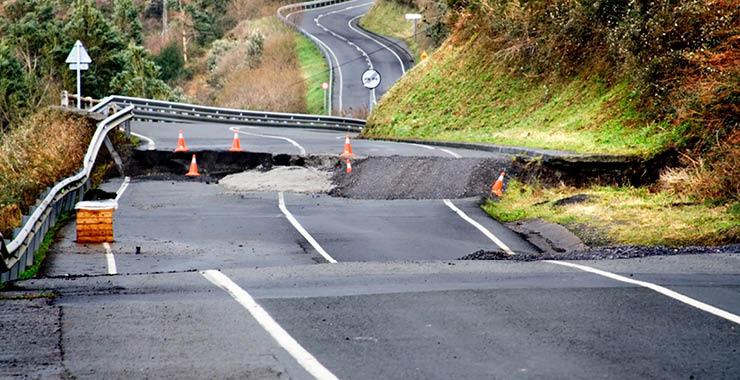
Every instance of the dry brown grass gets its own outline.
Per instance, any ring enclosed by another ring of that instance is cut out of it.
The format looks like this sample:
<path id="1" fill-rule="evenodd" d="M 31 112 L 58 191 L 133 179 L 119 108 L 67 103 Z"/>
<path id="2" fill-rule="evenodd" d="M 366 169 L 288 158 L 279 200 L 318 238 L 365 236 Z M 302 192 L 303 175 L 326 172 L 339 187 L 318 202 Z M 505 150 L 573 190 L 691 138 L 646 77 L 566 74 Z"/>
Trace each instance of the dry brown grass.
<path id="1" fill-rule="evenodd" d="M 740 131 L 736 131 L 733 136 L 727 141 L 719 143 L 708 155 L 707 159 L 700 157 L 694 157 L 683 153 L 682 160 L 685 166 L 678 168 L 668 168 L 661 173 L 657 186 L 661 190 L 667 191 L 687 199 L 710 200 L 740 200 Z"/>
<path id="2" fill-rule="evenodd" d="M 24 124 L 18 126 L 8 133 L 0 136 L 0 231 L 7 236 L 19 225 L 21 212 L 26 212 L 44 189 L 77 171 L 83 158 L 95 127 L 94 122 L 83 116 L 52 109 L 46 109 L 29 118 Z"/>
<path id="3" fill-rule="evenodd" d="M 274 18 L 248 23 L 242 23 L 235 28 L 231 35 L 241 38 L 257 31 L 263 34 L 265 38 L 263 51 L 258 63 L 250 66 L 237 64 L 244 58 L 244 53 L 239 45 L 225 54 L 219 61 L 218 67 L 214 71 L 220 77 L 221 88 L 212 92 L 213 104 L 226 107 L 266 110 L 284 112 L 302 112 L 306 110 L 305 97 L 305 86 L 296 53 L 295 36 L 292 31 L 278 23 Z"/>

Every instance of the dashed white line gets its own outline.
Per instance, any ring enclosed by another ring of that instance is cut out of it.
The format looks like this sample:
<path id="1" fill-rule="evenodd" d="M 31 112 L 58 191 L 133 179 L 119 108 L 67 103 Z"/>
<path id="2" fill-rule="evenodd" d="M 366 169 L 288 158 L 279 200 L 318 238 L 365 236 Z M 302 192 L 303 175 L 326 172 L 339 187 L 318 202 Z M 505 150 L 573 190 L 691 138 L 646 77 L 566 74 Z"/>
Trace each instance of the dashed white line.
<path id="1" fill-rule="evenodd" d="M 319 244 L 303 227 L 286 207 L 283 192 L 279 192 L 278 196 L 279 204 L 280 209 L 289 221 L 293 226 L 312 246 L 322 257 L 330 263 L 337 263 L 337 261 L 328 254 Z"/>
<path id="2" fill-rule="evenodd" d="M 117 269 L 115 260 L 110 244 L 104 241 L 103 246 L 104 247 L 106 252 L 105 255 L 107 263 L 107 270 L 108 274 L 113 275 L 117 274 Z"/>
<path id="3" fill-rule="evenodd" d="M 307 150 L 303 147 L 294 140 L 286 137 L 280 136 L 261 134 L 242 131 L 236 127 L 231 127 L 230 129 L 232 132 L 259 137 L 269 138 L 276 139 L 280 139 L 288 142 L 299 149 L 301 155 L 305 155 Z"/>
<path id="4" fill-rule="evenodd" d="M 491 232 L 483 226 L 476 221 L 471 218 L 465 213 L 454 205 L 449 199 L 444 199 L 443 202 L 451 209 L 455 212 L 463 219 L 475 227 L 498 246 L 506 253 L 509 255 L 515 255 L 515 253 L 502 241 Z"/>
<path id="5" fill-rule="evenodd" d="M 319 362 L 316 358 L 303 347 L 285 330 L 272 318 L 266 310 L 259 305 L 253 297 L 242 288 L 232 281 L 229 277 L 218 271 L 214 270 L 208 270 L 200 272 L 207 280 L 225 291 L 248 311 L 253 318 L 262 326 L 275 341 L 284 349 L 310 374 L 315 378 L 321 380 L 337 380 L 336 376 Z"/>
<path id="6" fill-rule="evenodd" d="M 364 16 L 363 14 L 352 19 L 348 24 L 350 28 L 357 33 L 375 42 L 384 48 L 392 53 L 397 59 L 400 65 L 402 71 L 402 75 L 406 73 L 405 67 L 403 62 L 399 55 L 393 50 L 386 45 L 366 33 L 365 33 L 360 30 L 355 28 L 351 25 L 351 21 L 353 21 L 358 18 Z"/>
<path id="7" fill-rule="evenodd" d="M 635 285 L 647 288 L 676 300 L 714 315 L 728 320 L 740 325 L 740 316 L 731 313 L 674 291 L 659 285 L 629 278 L 613 273 L 583 265 L 568 262 L 553 260 L 545 260 L 545 262 L 573 268 L 592 273 L 618 281 Z"/>

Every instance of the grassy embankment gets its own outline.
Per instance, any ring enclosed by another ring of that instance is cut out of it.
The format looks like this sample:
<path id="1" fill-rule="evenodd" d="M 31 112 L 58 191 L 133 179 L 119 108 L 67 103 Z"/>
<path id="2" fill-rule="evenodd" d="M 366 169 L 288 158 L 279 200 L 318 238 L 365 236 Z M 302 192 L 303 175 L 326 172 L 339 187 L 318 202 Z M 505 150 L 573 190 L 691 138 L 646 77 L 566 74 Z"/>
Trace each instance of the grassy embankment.
<path id="1" fill-rule="evenodd" d="M 684 167 L 665 171 L 657 184 L 644 188 L 617 187 L 547 188 L 537 183 L 521 184 L 513 180 L 502 201 L 483 206 L 492 216 L 507 221 L 530 218 L 541 218 L 565 225 L 588 242 L 599 244 L 720 244 L 740 241 L 740 218 L 738 200 L 740 169 L 740 133 L 737 129 L 738 95 L 738 40 L 727 31 L 737 30 L 738 13 L 730 7 L 706 8 L 700 0 L 665 13 L 660 3 L 639 17 L 627 12 L 595 18 L 589 5 L 560 4 L 570 12 L 553 13 L 544 2 L 515 6 L 510 2 L 483 1 L 481 8 L 469 8 L 464 1 L 449 18 L 450 36 L 430 60 L 416 67 L 387 93 L 370 118 L 364 135 L 375 137 L 405 137 L 438 140 L 471 141 L 591 153 L 629 154 L 648 157 L 672 147 L 681 151 Z M 566 206 L 553 206 L 555 200 L 581 193 L 595 195 L 589 202 Z M 615 38 L 631 27 L 647 35 L 632 40 Z M 603 20 L 623 16 L 623 24 Z M 674 25 L 694 25 L 685 30 Z"/>
<path id="2" fill-rule="evenodd" d="M 463 45 L 444 44 L 433 56 L 433 60 L 413 70 L 386 94 L 370 119 L 366 135 L 374 137 L 409 137 L 435 140 L 468 141 L 572 151 L 582 153 L 650 154 L 660 150 L 669 142 L 680 137 L 681 128 L 664 122 L 640 122 L 640 116 L 633 106 L 629 87 L 624 83 L 608 86 L 601 79 L 579 77 L 538 82 L 508 74 L 481 42 L 473 40 Z"/>
<path id="3" fill-rule="evenodd" d="M 296 50 L 305 83 L 306 91 L 306 112 L 310 114 L 326 114 L 324 107 L 324 91 L 321 87 L 322 83 L 329 81 L 329 75 L 328 66 L 324 57 L 318 48 L 307 38 L 301 35 L 296 35 Z"/>
<path id="4" fill-rule="evenodd" d="M 359 21 L 360 26 L 379 35 L 388 36 L 406 42 L 414 57 L 417 62 L 419 61 L 420 50 L 419 45 L 414 38 L 414 31 L 412 22 L 405 19 L 405 14 L 410 13 L 418 13 L 419 10 L 407 4 L 403 4 L 390 0 L 377 0 L 367 14 L 362 17 Z M 421 24 L 417 27 L 421 28 Z"/>

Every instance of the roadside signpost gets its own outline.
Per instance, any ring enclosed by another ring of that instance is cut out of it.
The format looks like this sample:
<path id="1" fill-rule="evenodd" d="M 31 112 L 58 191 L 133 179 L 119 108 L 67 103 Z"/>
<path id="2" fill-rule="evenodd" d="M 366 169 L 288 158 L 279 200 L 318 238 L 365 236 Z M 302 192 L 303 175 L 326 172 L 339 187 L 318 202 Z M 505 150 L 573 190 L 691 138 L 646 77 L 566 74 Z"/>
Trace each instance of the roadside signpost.
<path id="1" fill-rule="evenodd" d="M 326 114 L 330 114 L 329 110 L 327 110 L 327 92 L 329 88 L 329 84 L 327 82 L 323 82 L 321 85 L 321 87 L 323 90 L 323 95 L 324 93 L 323 100 L 323 105 L 324 113 Z"/>
<path id="2" fill-rule="evenodd" d="M 416 35 L 417 33 L 417 23 L 422 17 L 422 15 L 417 13 L 408 13 L 406 14 L 405 15 L 405 19 L 409 21 L 413 21 L 414 28 L 413 29 L 414 40 L 417 41 Z"/>
<path id="3" fill-rule="evenodd" d="M 89 70 L 89 65 L 92 61 L 84 47 L 81 41 L 77 40 L 65 61 L 69 66 L 69 70 L 76 70 L 77 82 L 77 108 L 81 110 L 81 70 Z"/>
<path id="4" fill-rule="evenodd" d="M 377 87 L 378 87 L 381 82 L 381 76 L 379 72 L 373 69 L 369 69 L 362 74 L 362 82 L 364 87 L 370 90 L 370 112 L 372 109 L 373 104 L 372 95 L 372 91 Z"/>

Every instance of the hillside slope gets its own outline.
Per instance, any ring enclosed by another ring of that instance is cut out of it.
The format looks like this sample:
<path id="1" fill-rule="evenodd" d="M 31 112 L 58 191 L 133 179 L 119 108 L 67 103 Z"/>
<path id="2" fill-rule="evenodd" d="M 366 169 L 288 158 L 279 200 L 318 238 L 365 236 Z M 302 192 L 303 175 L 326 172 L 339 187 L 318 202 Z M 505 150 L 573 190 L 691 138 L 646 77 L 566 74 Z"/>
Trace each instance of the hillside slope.
<path id="1" fill-rule="evenodd" d="M 542 184 L 511 181 L 512 193 L 484 206 L 491 215 L 506 221 L 538 217 L 567 226 L 586 240 L 597 230 L 602 244 L 723 244 L 740 240 L 740 10 L 736 1 L 706 0 L 636 2 L 612 0 L 599 2 L 491 0 L 451 0 L 446 18 L 449 37 L 431 57 L 414 68 L 388 92 L 370 116 L 364 135 L 368 137 L 400 137 L 433 140 L 467 141 L 562 150 L 580 153 L 632 154 L 647 158 L 668 150 L 678 152 L 680 167 L 664 168 L 657 183 L 642 189 L 602 187 L 582 188 L 545 188 Z M 556 200 L 586 193 L 591 199 L 579 205 L 561 206 Z"/>

